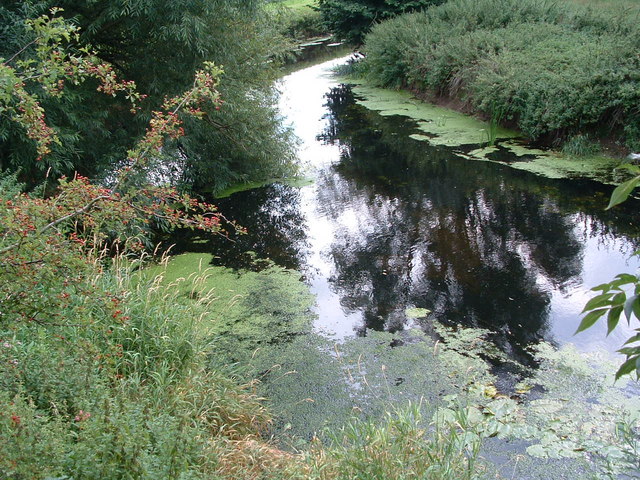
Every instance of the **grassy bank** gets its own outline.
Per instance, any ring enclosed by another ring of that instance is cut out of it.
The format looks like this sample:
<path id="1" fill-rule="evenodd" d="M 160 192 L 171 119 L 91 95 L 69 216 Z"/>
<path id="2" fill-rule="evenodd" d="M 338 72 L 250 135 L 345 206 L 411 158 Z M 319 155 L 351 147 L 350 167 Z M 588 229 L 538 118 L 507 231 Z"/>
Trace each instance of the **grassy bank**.
<path id="1" fill-rule="evenodd" d="M 307 310 L 310 295 L 295 273 L 273 266 L 259 273 L 238 274 L 226 269 L 207 270 L 206 258 L 200 268 L 174 268 L 169 275 L 162 269 L 139 275 L 140 259 L 108 256 L 84 249 L 84 240 L 68 240 L 57 232 L 35 238 L 39 251 L 50 253 L 40 260 L 15 263 L 17 257 L 5 258 L 0 273 L 0 294 L 3 300 L 0 315 L 0 479 L 15 480 L 54 478 L 61 479 L 287 479 L 388 478 L 404 478 L 393 451 L 414 468 L 443 473 L 436 478 L 469 478 L 474 461 L 452 427 L 430 434 L 416 420 L 420 412 L 391 414 L 385 424 L 355 421 L 342 433 L 337 432 L 334 440 L 297 454 L 282 451 L 267 440 L 271 417 L 253 382 L 246 383 L 236 373 L 242 368 L 228 363 L 234 353 L 239 361 L 266 342 L 282 341 L 281 336 L 309 330 L 301 315 Z M 19 189 L 2 183 L 0 215 L 8 226 Z M 20 217 L 30 223 L 30 206 L 38 213 L 39 200 L 21 199 Z"/>
<path id="2" fill-rule="evenodd" d="M 640 60 L 637 55 L 640 43 L 637 25 L 639 10 L 612 2 L 603 3 L 597 9 L 570 3 L 554 3 L 541 0 L 453 0 L 445 4 L 420 13 L 406 15 L 378 24 L 366 38 L 365 49 L 367 56 L 360 68 L 361 73 L 380 86 L 412 89 L 437 99 L 455 99 L 461 101 L 462 108 L 504 125 L 515 126 L 531 139 L 566 145 L 578 154 L 584 149 L 593 154 L 590 139 L 611 138 L 630 150 L 640 148 Z"/>
<path id="3" fill-rule="evenodd" d="M 0 347 L 0 476 L 5 479 L 75 478 L 79 479 L 314 478 L 322 479 L 345 478 L 363 472 L 362 478 L 375 478 L 384 471 L 388 478 L 403 478 L 390 452 L 398 452 L 414 468 L 448 471 L 451 475 L 436 478 L 467 478 L 470 470 L 464 447 L 455 437 L 443 432 L 432 438 L 408 417 L 392 415 L 383 426 L 358 421 L 349 426 L 349 432 L 331 447 L 316 445 L 311 452 L 296 455 L 279 450 L 260 437 L 272 420 L 251 384 L 241 385 L 226 373 L 213 369 L 208 359 L 223 338 L 210 334 L 210 326 L 202 322 L 212 297 L 202 296 L 195 302 L 173 283 L 162 286 L 155 281 L 134 280 L 130 266 L 115 264 L 107 272 L 91 276 L 92 298 L 75 298 L 68 306 L 65 324 L 31 323 L 3 326 Z M 360 431 L 372 434 L 372 438 L 359 435 Z M 368 457 L 361 456 L 364 447 Z M 206 282 L 202 276 L 196 282 Z"/>

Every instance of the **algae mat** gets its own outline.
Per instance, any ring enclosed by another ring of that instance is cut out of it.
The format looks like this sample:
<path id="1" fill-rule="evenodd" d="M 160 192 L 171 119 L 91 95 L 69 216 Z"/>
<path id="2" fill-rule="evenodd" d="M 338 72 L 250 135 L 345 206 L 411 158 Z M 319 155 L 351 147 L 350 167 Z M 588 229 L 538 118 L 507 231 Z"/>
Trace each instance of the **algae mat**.
<path id="1" fill-rule="evenodd" d="M 382 116 L 401 115 L 409 117 L 418 122 L 418 128 L 426 134 L 422 135 L 418 134 L 411 136 L 418 140 L 428 140 L 430 144 L 455 147 L 465 145 L 486 143 L 491 125 L 476 118 L 445 108 L 423 102 L 405 91 L 398 91 L 382 89 L 356 83 L 352 90 L 359 98 L 358 103 L 372 110 L 378 111 Z M 519 136 L 517 132 L 499 127 L 495 131 L 496 138 L 514 138 Z"/>
<path id="2" fill-rule="evenodd" d="M 617 159 L 598 155 L 581 157 L 566 155 L 559 152 L 530 148 L 517 131 L 494 126 L 489 123 L 453 110 L 426 103 L 412 96 L 409 92 L 391 90 L 373 87 L 357 79 L 352 89 L 357 98 L 357 102 L 367 108 L 378 112 L 383 116 L 401 115 L 414 120 L 419 131 L 409 136 L 414 140 L 427 142 L 435 146 L 451 147 L 456 155 L 472 160 L 496 162 L 549 178 L 588 178 L 607 183 L 615 183 L 615 178 L 612 172 L 621 162 Z M 348 83 L 355 82 L 349 78 Z"/>
<path id="3" fill-rule="evenodd" d="M 225 363 L 247 363 L 256 350 L 294 336 L 309 332 L 314 318 L 311 310 L 314 300 L 307 287 L 301 280 L 298 272 L 280 267 L 268 261 L 262 261 L 260 272 L 248 271 L 237 271 L 224 267 L 210 265 L 212 255 L 196 253 L 186 253 L 170 258 L 166 265 L 159 265 L 146 269 L 145 274 L 148 278 L 156 276 L 164 285 L 174 285 L 183 301 L 198 301 L 204 303 L 206 312 L 200 320 L 202 334 L 210 336 L 213 347 L 212 355 Z"/>

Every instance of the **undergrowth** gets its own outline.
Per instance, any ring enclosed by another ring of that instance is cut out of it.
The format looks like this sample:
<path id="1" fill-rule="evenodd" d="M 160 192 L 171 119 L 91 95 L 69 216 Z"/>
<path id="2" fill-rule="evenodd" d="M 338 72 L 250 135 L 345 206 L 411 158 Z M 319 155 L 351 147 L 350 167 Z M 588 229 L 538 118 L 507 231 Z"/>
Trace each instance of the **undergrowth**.
<path id="1" fill-rule="evenodd" d="M 616 136 L 630 149 L 640 148 L 640 75 L 640 60 L 637 55 L 640 43 L 637 25 L 640 10 L 611 4 L 598 9 L 543 0 L 454 0 L 423 12 L 404 15 L 377 25 L 366 38 L 365 49 L 367 56 L 359 71 L 381 86 L 413 88 L 436 96 L 460 98 L 475 111 L 491 118 L 496 109 L 502 113 L 502 122 L 517 125 L 522 132 L 533 139 L 566 139 L 591 131 L 604 136 Z"/>
<path id="2" fill-rule="evenodd" d="M 345 441 L 301 453 L 284 452 L 265 439 L 272 419 L 253 382 L 242 382 L 233 365 L 212 364 L 211 358 L 231 334 L 221 313 L 217 330 L 211 312 L 219 299 L 203 271 L 193 273 L 189 281 L 192 288 L 185 292 L 183 280 L 176 278 L 164 283 L 161 276 L 140 275 L 139 270 L 145 258 L 138 253 L 108 255 L 106 250 L 87 247 L 100 244 L 59 229 L 43 230 L 18 244 L 12 242 L 15 227 L 39 222 L 48 202 L 20 194 L 14 177 L 0 178 L 0 218 L 4 228 L 0 249 L 0 478 L 10 480 L 43 479 L 307 479 L 345 479 L 361 469 L 385 473 L 384 478 L 397 478 L 398 466 L 389 455 L 410 448 L 402 456 L 414 468 L 469 470 L 469 458 L 458 459 L 459 445 L 454 443 L 455 429 L 433 432 L 406 417 L 390 417 L 386 424 L 362 423 L 346 428 Z M 267 297 L 273 286 L 257 275 L 250 282 L 265 298 L 248 298 L 254 311 L 262 310 L 266 320 L 292 322 L 292 306 Z M 374 460 L 358 467 L 363 441 Z M 358 435 L 360 430 L 375 433 L 375 441 Z"/>
<path id="3" fill-rule="evenodd" d="M 271 10 L 276 14 L 275 17 L 279 24 L 279 30 L 283 32 L 286 36 L 298 41 L 323 35 L 327 33 L 321 17 L 320 13 L 316 8 L 315 2 L 311 1 L 301 1 L 297 0 L 287 1 L 277 2 L 270 5 Z"/>

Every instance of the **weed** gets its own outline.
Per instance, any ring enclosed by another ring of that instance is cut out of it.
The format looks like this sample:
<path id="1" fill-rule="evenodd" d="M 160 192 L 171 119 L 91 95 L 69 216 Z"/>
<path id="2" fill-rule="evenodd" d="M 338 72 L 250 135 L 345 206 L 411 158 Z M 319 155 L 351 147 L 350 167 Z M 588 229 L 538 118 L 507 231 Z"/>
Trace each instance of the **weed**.
<path id="1" fill-rule="evenodd" d="M 590 156 L 598 154 L 600 151 L 600 147 L 598 143 L 593 141 L 587 134 L 578 134 L 567 139 L 562 146 L 562 152 L 568 155 L 581 157 L 582 156 Z"/>

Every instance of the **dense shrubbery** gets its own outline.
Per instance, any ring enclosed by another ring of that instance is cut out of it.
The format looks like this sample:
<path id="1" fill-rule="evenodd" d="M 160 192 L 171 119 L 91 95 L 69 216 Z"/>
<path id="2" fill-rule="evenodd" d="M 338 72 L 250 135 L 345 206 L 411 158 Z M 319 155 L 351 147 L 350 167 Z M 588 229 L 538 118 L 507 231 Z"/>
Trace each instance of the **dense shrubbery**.
<path id="1" fill-rule="evenodd" d="M 366 61 L 360 69 L 379 85 L 413 88 L 439 96 L 461 98 L 474 110 L 491 117 L 498 112 L 504 120 L 517 125 L 529 138 L 563 138 L 590 131 L 600 134 L 621 133 L 628 148 L 640 148 L 640 60 L 637 55 L 640 43 L 637 27 L 637 16 L 614 8 L 600 11 L 539 0 L 454 0 L 424 12 L 405 15 L 376 26 L 366 38 Z"/>
<path id="2" fill-rule="evenodd" d="M 277 3 L 270 6 L 276 19 L 280 24 L 280 30 L 288 37 L 294 40 L 302 40 L 326 34 L 327 32 L 322 20 L 320 12 L 310 4 L 314 2 L 285 1 L 281 4 Z"/>

